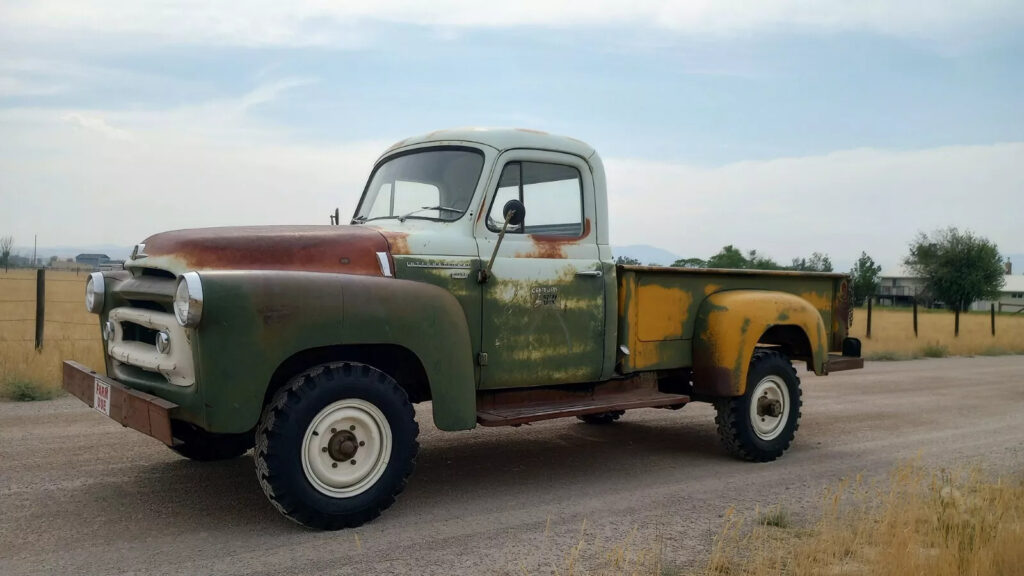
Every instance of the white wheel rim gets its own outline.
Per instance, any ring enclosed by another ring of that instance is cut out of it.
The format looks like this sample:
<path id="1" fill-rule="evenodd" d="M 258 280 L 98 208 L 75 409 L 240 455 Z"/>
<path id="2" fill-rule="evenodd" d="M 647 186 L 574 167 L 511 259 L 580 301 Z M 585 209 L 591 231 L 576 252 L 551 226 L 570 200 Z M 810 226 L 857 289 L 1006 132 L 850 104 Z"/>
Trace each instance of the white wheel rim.
<path id="1" fill-rule="evenodd" d="M 332 497 L 352 497 L 364 492 L 374 485 L 386 469 L 392 451 L 392 434 L 387 419 L 377 407 L 367 401 L 359 399 L 344 399 L 328 405 L 313 418 L 305 433 L 302 446 L 302 463 L 305 476 L 318 491 Z"/>
<path id="2" fill-rule="evenodd" d="M 758 437 L 763 440 L 772 440 L 778 437 L 785 428 L 790 412 L 790 404 L 788 388 L 783 380 L 779 376 L 772 375 L 764 378 L 756 386 L 751 396 L 750 409 L 750 417 L 753 430 Z"/>

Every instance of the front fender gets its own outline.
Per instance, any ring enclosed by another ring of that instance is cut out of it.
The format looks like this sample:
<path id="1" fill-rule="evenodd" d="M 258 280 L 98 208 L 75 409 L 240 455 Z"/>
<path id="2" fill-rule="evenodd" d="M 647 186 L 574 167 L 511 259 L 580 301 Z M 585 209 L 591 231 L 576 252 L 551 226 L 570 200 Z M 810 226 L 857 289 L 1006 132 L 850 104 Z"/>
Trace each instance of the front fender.
<path id="1" fill-rule="evenodd" d="M 200 271 L 204 297 L 204 317 L 193 333 L 198 385 L 206 403 L 206 429 L 217 432 L 244 432 L 256 426 L 266 390 L 274 371 L 287 359 L 300 352 L 325 346 L 386 344 L 402 346 L 418 357 L 430 382 L 435 425 L 444 430 L 468 429 L 476 426 L 475 383 L 469 330 L 462 310 L 452 295 L 437 286 L 395 279 L 341 274 L 283 271 Z"/>
<path id="2" fill-rule="evenodd" d="M 793 326 L 799 328 L 807 338 L 812 354 L 811 363 L 815 372 L 820 374 L 824 372 L 827 354 L 826 333 L 821 314 L 807 301 L 795 295 L 781 292 L 754 290 L 733 290 L 711 294 L 700 306 L 696 320 L 693 347 L 693 380 L 695 393 L 709 396 L 728 397 L 741 395 L 745 392 L 748 368 L 755 346 L 766 331 L 775 326 Z"/>

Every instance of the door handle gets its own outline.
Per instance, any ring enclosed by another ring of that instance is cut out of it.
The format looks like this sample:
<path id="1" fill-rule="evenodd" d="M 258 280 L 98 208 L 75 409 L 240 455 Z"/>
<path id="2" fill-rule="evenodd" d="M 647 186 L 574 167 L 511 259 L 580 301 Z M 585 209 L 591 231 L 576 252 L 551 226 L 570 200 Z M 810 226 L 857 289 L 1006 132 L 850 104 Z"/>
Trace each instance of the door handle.
<path id="1" fill-rule="evenodd" d="M 603 275 L 602 271 L 598 270 L 587 270 L 585 271 L 580 271 L 576 272 L 576 276 L 600 277 L 604 276 Z"/>

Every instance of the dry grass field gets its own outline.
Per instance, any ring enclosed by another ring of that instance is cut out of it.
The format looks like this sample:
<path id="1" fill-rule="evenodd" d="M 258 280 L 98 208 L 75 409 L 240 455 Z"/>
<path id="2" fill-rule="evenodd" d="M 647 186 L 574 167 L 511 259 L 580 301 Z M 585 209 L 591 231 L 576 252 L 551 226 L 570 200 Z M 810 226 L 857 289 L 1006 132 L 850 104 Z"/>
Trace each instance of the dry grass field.
<path id="1" fill-rule="evenodd" d="M 913 463 L 897 467 L 887 480 L 868 482 L 858 477 L 843 481 L 826 489 L 815 521 L 795 523 L 784 508 L 743 512 L 729 508 L 706 563 L 695 570 L 675 568 L 665 561 L 665 552 L 658 538 L 640 538 L 636 529 L 617 543 L 606 544 L 583 537 L 565 553 L 564 562 L 552 571 L 558 575 L 651 576 L 728 576 L 745 574 L 811 576 L 829 574 L 856 576 L 899 576 L 923 573 L 936 576 L 1021 574 L 1024 563 L 1024 483 L 1019 479 L 992 478 L 977 470 L 955 471 L 927 469 Z"/>
<path id="2" fill-rule="evenodd" d="M 85 310 L 84 301 L 85 274 L 77 275 L 73 272 L 46 271 L 46 322 L 44 326 L 44 344 L 41 351 L 34 349 L 36 274 L 34 270 L 12 270 L 6 273 L 0 270 L 0 396 L 16 399 L 43 399 L 55 396 L 60 392 L 60 367 L 63 360 L 76 360 L 92 367 L 103 367 L 101 339 L 96 317 Z"/>
<path id="3" fill-rule="evenodd" d="M 63 271 L 47 271 L 46 318 L 43 350 L 34 350 L 35 270 L 13 270 L 7 273 L 0 272 L 0 397 L 23 399 L 45 399 L 60 393 L 60 362 L 67 359 L 76 360 L 92 367 L 102 367 L 102 348 L 98 325 L 94 316 L 86 312 L 84 306 L 85 274 Z M 989 313 L 978 312 L 961 314 L 960 337 L 953 336 L 954 315 L 947 311 L 922 311 L 919 315 L 919 335 L 914 337 L 911 311 L 902 309 L 877 309 L 873 311 L 872 338 L 866 338 L 866 309 L 857 309 L 852 335 L 862 339 L 865 358 L 877 360 L 904 359 L 927 356 L 1024 354 L 1024 315 L 997 315 L 996 336 L 991 335 Z"/>
<path id="4" fill-rule="evenodd" d="M 918 321 L 918 334 L 916 338 L 913 329 L 913 317 L 911 309 L 874 308 L 872 315 L 872 338 L 866 338 L 866 309 L 856 309 L 851 336 L 860 338 L 863 346 L 862 353 L 869 360 L 895 360 L 921 357 L 954 355 L 959 356 L 1024 354 L 1024 314 L 996 314 L 996 335 L 991 334 L 991 318 L 988 312 L 961 313 L 959 337 L 954 336 L 955 319 L 953 312 L 942 310 L 919 310 Z"/>

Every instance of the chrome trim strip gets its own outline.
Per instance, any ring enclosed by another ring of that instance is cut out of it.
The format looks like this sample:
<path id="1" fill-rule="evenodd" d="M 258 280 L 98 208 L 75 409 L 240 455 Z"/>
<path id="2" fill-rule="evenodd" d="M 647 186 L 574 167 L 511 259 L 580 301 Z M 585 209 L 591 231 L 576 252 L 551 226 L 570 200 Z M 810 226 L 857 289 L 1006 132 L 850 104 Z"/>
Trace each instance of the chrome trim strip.
<path id="1" fill-rule="evenodd" d="M 459 263 L 443 264 L 438 263 L 436 264 L 426 264 L 411 262 L 407 263 L 407 267 L 412 268 L 439 269 L 469 269 L 473 266 L 469 264 L 457 264 Z"/>
<path id="2" fill-rule="evenodd" d="M 393 275 L 387 253 L 383 252 L 376 252 L 376 255 L 379 262 L 382 274 L 386 277 L 393 277 Z"/>

